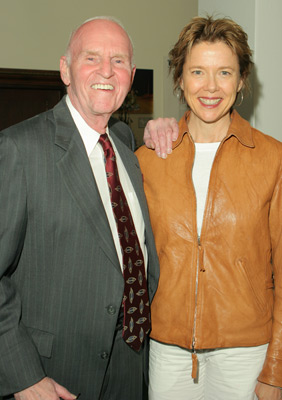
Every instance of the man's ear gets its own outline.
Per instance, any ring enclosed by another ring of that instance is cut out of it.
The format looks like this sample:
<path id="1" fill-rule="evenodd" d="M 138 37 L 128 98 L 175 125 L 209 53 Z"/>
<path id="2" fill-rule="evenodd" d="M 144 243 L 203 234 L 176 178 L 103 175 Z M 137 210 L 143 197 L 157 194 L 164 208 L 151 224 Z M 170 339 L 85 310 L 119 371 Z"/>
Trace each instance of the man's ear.
<path id="1" fill-rule="evenodd" d="M 64 56 L 63 55 L 60 59 L 60 72 L 61 78 L 65 85 L 68 86 L 69 86 L 70 83 L 69 68 L 66 57 Z"/>
<path id="2" fill-rule="evenodd" d="M 134 78 L 136 71 L 136 65 L 134 65 L 131 72 L 131 86 L 132 86 L 134 79 Z"/>

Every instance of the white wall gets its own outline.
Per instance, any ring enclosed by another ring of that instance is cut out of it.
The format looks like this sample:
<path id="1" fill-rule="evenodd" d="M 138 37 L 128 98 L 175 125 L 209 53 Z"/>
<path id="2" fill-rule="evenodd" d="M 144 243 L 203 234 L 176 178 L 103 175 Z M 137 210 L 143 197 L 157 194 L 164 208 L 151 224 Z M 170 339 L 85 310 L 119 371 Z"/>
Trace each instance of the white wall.
<path id="1" fill-rule="evenodd" d="M 198 0 L 198 11 L 202 16 L 206 13 L 230 17 L 240 24 L 247 33 L 249 37 L 249 44 L 254 53 L 253 57 L 255 64 L 254 72 L 251 77 L 252 89 L 252 97 L 246 99 L 238 111 L 246 118 L 250 120 L 251 124 L 262 131 L 282 141 L 282 127 L 281 118 L 279 114 L 282 106 L 281 96 L 282 82 L 281 66 L 282 62 L 282 50 L 281 46 L 282 36 L 282 26 L 281 22 L 282 8 L 282 0 L 235 0 Z"/>
<path id="2" fill-rule="evenodd" d="M 257 88 L 258 100 L 255 111 L 255 117 L 256 125 L 260 130 L 277 138 L 282 142 L 282 124 L 281 120 L 282 106 L 281 94 L 282 90 L 282 73 L 281 69 L 282 61 L 282 25 L 281 21 L 282 13 L 282 0 L 256 0 L 256 10 L 255 14 L 256 24 L 255 37 L 256 35 L 255 56 L 255 62 L 258 67 L 257 70 L 259 84 Z"/>

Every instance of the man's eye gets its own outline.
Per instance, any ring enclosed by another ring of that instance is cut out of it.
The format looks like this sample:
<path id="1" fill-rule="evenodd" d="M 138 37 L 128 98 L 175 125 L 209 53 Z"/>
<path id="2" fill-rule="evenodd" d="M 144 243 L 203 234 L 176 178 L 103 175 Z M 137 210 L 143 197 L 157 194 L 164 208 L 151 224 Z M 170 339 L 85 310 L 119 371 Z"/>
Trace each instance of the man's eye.
<path id="1" fill-rule="evenodd" d="M 201 73 L 201 71 L 199 70 L 196 70 L 192 71 L 192 74 L 196 75 L 200 75 Z"/>
<path id="2" fill-rule="evenodd" d="M 87 61 L 92 62 L 96 62 L 100 59 L 98 57 L 92 56 L 88 56 L 87 59 Z"/>

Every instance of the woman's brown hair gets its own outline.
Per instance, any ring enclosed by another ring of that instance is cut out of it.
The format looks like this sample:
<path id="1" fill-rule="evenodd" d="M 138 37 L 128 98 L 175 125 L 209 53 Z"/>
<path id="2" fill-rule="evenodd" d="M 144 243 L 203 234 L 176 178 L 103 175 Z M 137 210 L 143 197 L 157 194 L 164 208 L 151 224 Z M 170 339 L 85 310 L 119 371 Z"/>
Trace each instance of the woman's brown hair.
<path id="1" fill-rule="evenodd" d="M 244 83 L 244 87 L 249 88 L 248 80 L 247 79 L 253 66 L 252 57 L 252 52 L 248 44 L 248 36 L 240 26 L 232 20 L 228 18 L 215 19 L 210 16 L 206 17 L 196 17 L 192 19 L 190 23 L 183 28 L 180 34 L 177 42 L 169 54 L 169 70 L 173 73 L 174 89 L 175 92 L 181 90 L 180 100 L 184 100 L 183 92 L 180 87 L 180 81 L 182 77 L 183 69 L 187 53 L 188 55 L 194 45 L 203 42 L 208 42 L 213 43 L 219 41 L 221 41 L 228 45 L 237 56 L 239 61 L 240 75 Z"/>

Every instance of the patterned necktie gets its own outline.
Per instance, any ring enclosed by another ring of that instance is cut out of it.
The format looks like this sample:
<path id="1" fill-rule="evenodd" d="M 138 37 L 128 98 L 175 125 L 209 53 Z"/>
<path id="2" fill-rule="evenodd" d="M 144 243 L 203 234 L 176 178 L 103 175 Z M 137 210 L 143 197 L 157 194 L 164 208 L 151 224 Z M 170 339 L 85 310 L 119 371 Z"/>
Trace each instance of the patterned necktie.
<path id="1" fill-rule="evenodd" d="M 124 293 L 122 306 L 124 311 L 123 328 L 123 338 L 129 346 L 138 351 L 142 344 L 146 335 L 150 329 L 150 312 L 146 278 L 145 273 L 144 258 L 135 229 L 134 224 L 128 204 L 120 182 L 115 155 L 113 148 L 107 134 L 101 134 L 99 141 L 103 148 L 105 156 L 105 166 L 112 207 L 116 223 L 122 251 L 123 261 Z"/>

